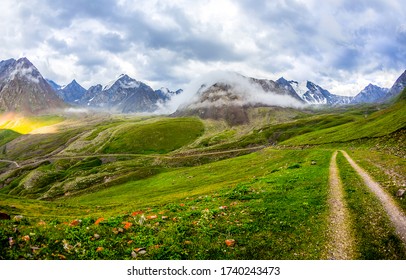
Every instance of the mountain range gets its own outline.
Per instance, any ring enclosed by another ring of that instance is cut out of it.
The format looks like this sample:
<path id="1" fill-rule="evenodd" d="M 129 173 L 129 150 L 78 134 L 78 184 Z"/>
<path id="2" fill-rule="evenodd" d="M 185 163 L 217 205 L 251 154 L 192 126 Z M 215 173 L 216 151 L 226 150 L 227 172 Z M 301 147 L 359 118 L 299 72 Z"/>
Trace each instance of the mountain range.
<path id="1" fill-rule="evenodd" d="M 288 81 L 282 77 L 276 81 L 283 86 L 290 92 L 295 92 L 303 100 L 308 104 L 340 105 L 347 104 L 351 103 L 352 98 L 347 96 L 343 96 L 331 94 L 329 91 L 324 89 L 320 86 L 313 83 L 314 82 L 307 81 L 306 84 L 302 84 L 296 81 Z"/>
<path id="2" fill-rule="evenodd" d="M 60 87 L 56 89 L 57 91 L 58 96 L 67 103 L 72 104 L 78 104 L 79 100 L 83 97 L 87 90 L 74 80 L 72 82 L 65 86 Z"/>
<path id="3" fill-rule="evenodd" d="M 164 87 L 156 90 L 144 83 L 123 74 L 105 86 L 95 85 L 86 90 L 75 80 L 65 86 L 60 86 L 55 82 L 44 78 L 33 64 L 26 57 L 17 60 L 11 59 L 0 61 L 0 111 L 21 111 L 35 114 L 49 110 L 72 106 L 121 113 L 153 112 L 167 103 L 175 96 L 183 94 L 183 90 L 172 91 Z M 310 81 L 303 83 L 286 79 L 282 77 L 275 81 L 245 77 L 236 73 L 232 74 L 234 78 L 228 81 L 220 79 L 208 84 L 202 84 L 196 93 L 197 97 L 194 107 L 205 107 L 201 104 L 214 104 L 218 105 L 220 101 L 229 103 L 233 106 L 262 105 L 288 106 L 292 104 L 299 106 L 307 104 L 336 106 L 350 104 L 385 102 L 398 94 L 406 85 L 406 70 L 396 81 L 390 89 L 383 88 L 370 84 L 354 97 L 335 95 L 318 85 Z"/>
<path id="4" fill-rule="evenodd" d="M 158 108 L 156 103 L 164 98 L 154 91 L 151 87 L 128 76 L 123 74 L 116 80 L 105 86 L 98 85 L 91 87 L 79 100 L 77 104 L 93 108 L 106 109 L 110 111 L 124 113 L 147 112 L 153 112 Z"/>

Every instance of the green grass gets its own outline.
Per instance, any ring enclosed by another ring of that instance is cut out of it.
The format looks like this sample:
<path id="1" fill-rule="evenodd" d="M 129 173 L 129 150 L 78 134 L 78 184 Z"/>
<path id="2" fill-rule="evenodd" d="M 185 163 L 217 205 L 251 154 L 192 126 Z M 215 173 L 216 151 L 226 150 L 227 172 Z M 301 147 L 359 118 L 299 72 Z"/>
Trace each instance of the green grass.
<path id="1" fill-rule="evenodd" d="M 150 154 L 154 153 L 163 154 L 180 148 L 192 142 L 203 133 L 204 129 L 202 122 L 196 118 L 168 118 L 166 119 L 161 119 L 153 122 L 137 123 L 133 125 L 125 127 L 116 131 L 113 138 L 103 148 L 103 153 L 122 153 L 145 154 Z"/>
<path id="2" fill-rule="evenodd" d="M 113 122 L 105 124 L 98 125 L 85 139 L 86 141 L 90 141 L 95 139 L 101 132 L 109 128 L 115 127 L 116 126 L 121 123 L 123 122 L 121 121 L 113 121 Z"/>
<path id="3" fill-rule="evenodd" d="M 38 166 L 28 167 L 13 171 L 6 177 L 0 178 L 0 182 L 4 184 L 6 180 L 10 182 L 0 189 L 0 193 L 14 195 L 27 198 L 52 200 L 65 195 L 77 195 L 81 193 L 90 191 L 94 192 L 115 185 L 131 181 L 139 180 L 159 173 L 161 168 L 152 165 L 153 158 L 143 157 L 133 158 L 129 160 L 122 159 L 122 160 L 112 157 L 105 158 L 101 157 L 81 157 L 72 159 L 60 159 L 52 161 L 44 161 Z"/>
<path id="4" fill-rule="evenodd" d="M 331 152 L 314 150 L 300 151 L 281 151 L 269 150 L 233 159 L 209 164 L 200 168 L 192 168 L 163 173 L 137 183 L 130 183 L 76 198 L 35 204 L 28 200 L 7 202 L 20 207 L 21 203 L 27 203 L 32 212 L 21 222 L 1 221 L 0 246 L 0 258 L 11 259 L 28 258 L 41 259 L 132 259 L 131 253 L 134 248 L 147 247 L 147 254 L 137 256 L 138 259 L 320 259 L 323 255 L 328 211 L 326 203 L 329 159 Z M 44 209 L 35 209 L 34 204 L 57 211 L 59 205 L 60 215 L 72 212 L 71 219 L 62 218 L 54 212 L 54 218 L 39 215 Z M 156 219 L 141 221 L 141 216 L 130 213 L 143 210 L 145 216 L 157 215 Z M 79 218 L 81 223 L 75 227 L 62 222 Z M 227 247 L 225 239 L 235 239 L 235 247 Z M 8 244 L 9 236 L 19 244 L 11 249 Z M 98 217 L 106 218 L 97 226 L 93 224 Z M 30 235 L 30 242 L 21 240 L 24 235 Z M 125 222 L 133 223 L 128 229 L 123 229 Z M 40 219 L 44 220 L 45 225 L 37 225 Z M 317 161 L 317 165 L 310 165 L 313 160 Z M 100 235 L 99 239 L 94 239 L 94 234 Z M 16 224 L 18 231 L 12 230 Z M 80 210 L 83 214 L 75 216 Z M 34 253 L 31 247 L 37 247 Z"/>
<path id="5" fill-rule="evenodd" d="M 83 127 L 79 128 L 76 128 L 59 131 L 55 133 L 45 134 L 34 134 L 29 136 L 22 139 L 17 143 L 9 143 L 4 157 L 15 160 L 24 160 L 44 156 L 54 151 L 59 148 L 63 148 L 69 140 L 84 131 L 87 127 Z"/>
<path id="6" fill-rule="evenodd" d="M 236 130 L 226 130 L 212 136 L 204 138 L 199 141 L 199 147 L 206 147 L 222 143 L 223 142 L 225 142 L 234 137 L 236 133 Z"/>
<path id="7" fill-rule="evenodd" d="M 258 175 L 266 174 L 277 168 L 285 168 L 298 163 L 294 160 L 298 154 L 305 153 L 298 151 L 281 151 L 273 150 L 250 154 L 248 155 L 193 167 L 178 168 L 172 171 L 164 172 L 155 176 L 142 181 L 129 182 L 125 184 L 113 187 L 99 192 L 81 196 L 74 199 L 75 203 L 116 204 L 124 204 L 132 202 L 134 204 L 141 203 L 141 207 L 145 202 L 152 203 L 173 200 L 173 194 L 182 196 L 194 194 L 199 194 L 225 187 L 232 183 L 243 181 Z"/>
<path id="8" fill-rule="evenodd" d="M 345 197 L 350 213 L 351 223 L 354 229 L 355 242 L 356 250 L 355 254 L 357 259 L 406 259 L 406 254 L 402 242 L 395 233 L 395 230 L 380 202 L 370 190 L 364 185 L 362 180 L 349 164 L 342 154 L 338 153 L 337 162 L 340 170 L 340 174 L 343 184 L 345 193 Z"/>
<path id="9" fill-rule="evenodd" d="M 8 129 L 0 129 L 0 147 L 20 136 L 21 134 L 12 130 Z M 1 150 L 0 148 L 0 153 L 3 154 L 6 152 L 5 148 L 4 146 Z"/>
<path id="10" fill-rule="evenodd" d="M 63 204 L 56 202 L 51 202 L 25 198 L 17 196 L 8 195 L 0 194 L 0 212 L 4 212 L 9 214 L 12 216 L 18 215 L 22 215 L 28 219 L 35 221 L 42 219 L 46 220 L 59 219 L 70 219 L 73 217 L 81 216 L 85 216 L 87 212 L 88 208 L 72 205 Z"/>
<path id="11" fill-rule="evenodd" d="M 358 117 L 351 115 L 341 115 L 336 114 L 332 115 L 326 115 L 310 117 L 305 118 L 278 124 L 270 125 L 254 130 L 250 133 L 242 137 L 236 141 L 215 146 L 216 149 L 242 148 L 257 145 L 274 145 L 282 142 L 288 139 L 315 131 L 323 131 L 326 129 L 355 121 Z"/>
<path id="12" fill-rule="evenodd" d="M 87 158 L 83 160 L 77 161 L 72 164 L 61 164 L 58 162 L 54 165 L 49 162 L 46 162 L 42 165 L 29 173 L 23 178 L 22 178 L 17 186 L 11 189 L 7 187 L 1 190 L 2 193 L 7 192 L 8 194 L 18 196 L 35 199 L 44 197 L 48 199 L 59 195 L 59 196 L 64 194 L 64 192 L 58 193 L 54 190 L 50 191 L 50 190 L 55 182 L 60 182 L 66 180 L 70 177 L 79 177 L 83 174 L 89 174 L 96 173 L 100 170 L 97 169 L 102 163 L 99 158 L 93 157 L 95 158 Z M 75 188 L 80 189 L 81 187 L 80 182 L 77 182 Z"/>

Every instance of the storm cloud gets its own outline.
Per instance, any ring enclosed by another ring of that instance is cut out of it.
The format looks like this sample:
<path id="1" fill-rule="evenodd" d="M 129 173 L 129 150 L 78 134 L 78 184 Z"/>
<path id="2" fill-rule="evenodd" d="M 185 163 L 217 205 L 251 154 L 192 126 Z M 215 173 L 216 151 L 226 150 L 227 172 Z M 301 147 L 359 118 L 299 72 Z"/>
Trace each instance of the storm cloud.
<path id="1" fill-rule="evenodd" d="M 85 88 L 98 83 L 104 84 L 120 74 L 125 73 L 156 88 L 163 86 L 173 89 L 186 87 L 189 82 L 205 73 L 215 71 L 235 71 L 247 76 L 271 79 L 284 78 L 302 81 L 308 79 L 337 94 L 353 95 L 371 82 L 388 88 L 406 68 L 406 9 L 401 0 L 363 0 L 359 1 L 345 0 L 326 1 L 306 0 L 274 0 L 235 1 L 227 0 L 168 1 L 158 0 L 104 0 L 96 1 L 74 0 L 69 1 L 57 0 L 5 0 L 0 3 L 2 14 L 0 25 L 2 40 L 0 46 L 1 60 L 26 56 L 36 65 L 43 75 L 61 84 L 65 84 L 76 78 Z"/>

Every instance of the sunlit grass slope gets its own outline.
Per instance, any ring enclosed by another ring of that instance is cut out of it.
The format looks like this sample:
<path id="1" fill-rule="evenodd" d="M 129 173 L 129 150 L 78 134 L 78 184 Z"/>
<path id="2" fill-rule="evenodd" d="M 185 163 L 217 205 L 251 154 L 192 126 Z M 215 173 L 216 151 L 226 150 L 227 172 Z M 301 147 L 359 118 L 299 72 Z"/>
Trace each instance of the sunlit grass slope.
<path id="1" fill-rule="evenodd" d="M 0 129 L 8 129 L 21 134 L 26 134 L 38 128 L 55 124 L 60 122 L 64 120 L 64 118 L 60 116 L 51 115 L 39 116 L 25 116 L 19 115 L 15 113 L 5 113 L 0 116 Z"/>

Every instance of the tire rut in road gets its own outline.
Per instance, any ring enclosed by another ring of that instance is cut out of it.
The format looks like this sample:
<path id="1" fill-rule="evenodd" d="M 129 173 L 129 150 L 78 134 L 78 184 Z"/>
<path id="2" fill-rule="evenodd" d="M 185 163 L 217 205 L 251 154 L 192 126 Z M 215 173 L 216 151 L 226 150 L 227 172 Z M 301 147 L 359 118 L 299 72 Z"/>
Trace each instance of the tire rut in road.
<path id="1" fill-rule="evenodd" d="M 342 153 L 350 164 L 361 177 L 366 185 L 378 198 L 382 204 L 391 221 L 395 227 L 396 232 L 403 242 L 406 249 L 406 216 L 395 203 L 392 198 L 388 195 L 376 181 L 372 179 L 370 175 L 361 168 L 345 151 L 341 151 Z"/>
<path id="2" fill-rule="evenodd" d="M 330 163 L 329 180 L 330 189 L 329 198 L 330 213 L 329 230 L 328 235 L 330 240 L 328 246 L 327 255 L 327 259 L 344 260 L 352 259 L 353 253 L 353 239 L 351 233 L 348 212 L 344 197 L 342 184 L 339 176 L 339 172 L 336 161 L 337 151 L 335 151 L 332 156 Z"/>

